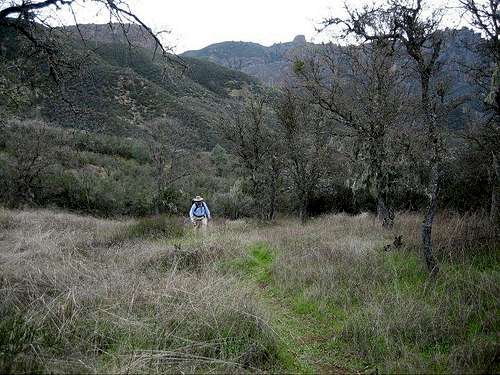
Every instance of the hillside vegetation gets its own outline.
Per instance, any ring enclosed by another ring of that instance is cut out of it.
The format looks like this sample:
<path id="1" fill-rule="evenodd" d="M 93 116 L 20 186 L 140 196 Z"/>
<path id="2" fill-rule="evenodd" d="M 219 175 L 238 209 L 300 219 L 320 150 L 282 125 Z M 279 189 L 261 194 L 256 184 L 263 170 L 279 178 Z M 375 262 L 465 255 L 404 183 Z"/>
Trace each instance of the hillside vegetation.
<path id="1" fill-rule="evenodd" d="M 489 241 L 491 228 L 483 218 L 441 214 L 438 219 L 435 239 L 442 272 L 434 279 L 429 279 L 419 255 L 417 233 L 418 217 L 404 213 L 393 231 L 382 233 L 372 215 L 330 215 L 313 220 L 305 226 L 294 220 L 281 220 L 271 226 L 240 220 L 215 223 L 206 237 L 196 235 L 177 218 L 106 220 L 49 210 L 1 211 L 0 215 L 0 281 L 0 372 L 21 372 L 25 371 L 95 373 L 288 371 L 293 372 L 396 372 L 471 373 L 498 372 L 498 301 L 500 276 L 498 243 Z M 393 240 L 395 233 L 403 233 L 403 246 L 383 248 Z"/>
<path id="2" fill-rule="evenodd" d="M 160 117 L 176 117 L 185 131 L 202 140 L 194 144 L 208 151 L 218 142 L 216 131 L 221 119 L 228 119 L 227 105 L 236 91 L 246 86 L 258 89 L 258 81 L 244 74 L 209 62 L 185 57 L 180 63 L 172 56 L 170 62 L 155 54 L 153 50 L 136 46 L 132 48 L 121 42 L 108 43 L 91 40 L 83 40 L 62 30 L 54 31 L 53 41 L 61 51 L 61 62 L 66 68 L 64 85 L 56 85 L 48 75 L 43 57 L 23 56 L 30 47 L 27 41 L 4 26 L 0 30 L 2 38 L 2 62 L 13 69 L 20 64 L 25 65 L 20 73 L 5 77 L 5 86 L 26 85 L 27 102 L 24 107 L 19 107 L 18 103 L 12 103 L 14 108 L 11 114 L 23 118 L 37 118 L 63 127 L 122 136 L 139 136 L 146 122 Z M 47 31 L 40 26 L 41 39 Z"/>
<path id="3" fill-rule="evenodd" d="M 264 215 L 263 206 L 271 206 L 284 213 L 305 212 L 309 215 L 342 211 L 353 213 L 376 209 L 377 204 L 368 170 L 366 139 L 379 142 L 376 132 L 370 137 L 355 137 L 323 111 L 310 125 L 301 124 L 301 141 L 290 146 L 295 135 L 284 128 L 277 111 L 281 91 L 264 88 L 257 79 L 235 70 L 186 54 L 179 60 L 173 56 L 165 60 L 143 45 L 135 34 L 129 35 L 137 45 L 132 48 L 103 25 L 80 25 L 85 41 L 71 28 L 48 31 L 38 25 L 39 38 L 60 49 L 61 82 L 55 82 L 47 70 L 46 57 L 9 28 L 1 27 L 0 67 L 5 74 L 0 83 L 0 91 L 6 93 L 0 100 L 1 123 L 0 142 L 0 200 L 10 208 L 24 205 L 53 206 L 105 216 L 122 215 L 145 215 L 157 212 L 185 212 L 192 197 L 200 193 L 213 204 L 215 214 L 232 217 Z M 486 210 L 490 204 L 492 187 L 491 171 L 483 161 L 485 150 L 464 142 L 457 130 L 462 129 L 469 106 L 452 110 L 446 119 L 450 134 L 449 157 L 443 165 L 442 207 L 468 211 Z M 416 130 L 406 119 L 400 119 L 394 134 L 382 133 L 392 143 L 403 132 L 395 153 L 411 146 L 416 149 L 393 158 L 423 171 L 389 194 L 395 209 L 421 209 L 426 198 L 417 184 L 425 180 L 425 166 L 419 142 L 404 143 Z M 265 62 L 278 61 L 290 71 L 292 64 L 283 54 L 301 51 L 312 46 L 300 37 L 273 52 L 257 45 L 238 42 L 207 47 L 206 51 L 231 58 L 242 54 L 249 58 L 259 58 L 265 49 Z M 477 38 L 476 34 L 463 30 L 448 41 L 443 59 L 449 62 L 445 72 L 452 73 L 449 96 L 453 98 L 471 88 L 463 73 L 455 65 L 458 60 L 470 62 L 472 58 L 459 47 L 462 40 Z M 319 176 L 311 179 L 304 175 L 301 179 L 312 183 L 307 194 L 300 194 L 296 177 L 307 172 L 312 153 L 297 151 L 303 160 L 294 160 L 293 148 L 309 148 L 313 124 L 321 124 L 321 157 L 314 161 Z M 151 144 L 170 150 L 163 186 L 159 190 L 155 185 L 159 179 Z M 362 112 L 364 104 L 356 102 L 355 96 L 343 99 L 346 113 L 352 108 Z M 259 101 L 263 103 L 263 116 L 257 116 L 251 105 Z M 231 135 L 238 120 L 247 134 Z M 391 178 L 408 178 L 400 169 L 391 172 Z M 168 128 L 169 133 L 159 140 L 158 128 Z M 418 107 L 404 104 L 405 112 Z M 254 128 L 251 122 L 258 118 L 261 123 Z M 359 121 L 368 127 L 370 117 Z M 262 134 L 251 134 L 254 129 L 261 129 Z M 346 87 L 354 87 L 356 82 L 346 83 Z M 312 99 L 304 97 L 301 101 L 310 103 Z M 352 150 L 352 155 L 345 155 L 344 150 Z M 335 58 L 341 50 L 333 49 Z M 468 191 L 474 191 L 472 200 Z"/>
<path id="4" fill-rule="evenodd" d="M 169 62 L 151 50 L 135 46 L 131 48 L 121 40 L 84 40 L 63 30 L 52 31 L 49 41 L 61 49 L 60 54 L 64 83 L 54 81 L 48 73 L 44 55 L 32 52 L 28 42 L 8 28 L 0 26 L 0 59 L 6 73 L 0 81 L 0 91 L 5 94 L 0 100 L 1 121 L 0 126 L 0 198 L 6 205 L 52 205 L 101 215 L 146 214 L 153 212 L 154 200 L 154 169 L 151 152 L 148 145 L 156 141 L 156 136 L 149 130 L 152 122 L 175 121 L 175 130 L 163 143 L 163 147 L 172 147 L 186 155 L 181 164 L 171 167 L 179 174 L 200 175 L 188 180 L 184 178 L 177 181 L 183 188 L 182 193 L 176 185 L 164 190 L 164 210 L 185 210 L 191 198 L 203 184 L 205 193 L 228 189 L 235 180 L 231 177 L 224 179 L 214 176 L 215 167 L 210 160 L 210 152 L 221 141 L 220 126 L 232 116 L 231 106 L 238 106 L 242 89 L 261 91 L 260 85 L 254 78 L 209 62 L 190 58 Z M 39 37 L 43 40 L 47 31 L 40 26 Z"/>

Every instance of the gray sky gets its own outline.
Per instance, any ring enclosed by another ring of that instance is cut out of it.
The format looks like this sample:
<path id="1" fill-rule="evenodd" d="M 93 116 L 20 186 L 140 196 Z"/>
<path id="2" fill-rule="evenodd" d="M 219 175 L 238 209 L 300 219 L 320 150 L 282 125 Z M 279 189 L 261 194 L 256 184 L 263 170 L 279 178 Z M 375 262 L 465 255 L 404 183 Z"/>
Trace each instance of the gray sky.
<path id="1" fill-rule="evenodd" d="M 360 6 L 371 0 L 219 0 L 129 0 L 131 9 L 156 31 L 167 29 L 171 30 L 171 34 L 165 39 L 168 44 L 175 46 L 175 52 L 179 53 L 191 49 L 199 49 L 213 43 L 231 40 L 256 42 L 265 45 L 270 45 L 274 43 L 290 41 L 298 34 L 304 34 L 308 41 L 320 42 L 326 39 L 329 35 L 316 33 L 314 27 L 322 18 L 333 15 L 340 16 L 344 15 L 343 6 L 345 1 L 351 6 Z M 80 1 L 87 6 L 77 11 L 79 22 L 84 23 L 92 22 L 97 23 L 107 22 L 106 18 L 99 14 L 97 9 L 88 7 L 88 2 Z M 427 1 L 434 5 L 440 5 L 449 4 L 451 0 L 431 0 Z M 68 15 L 62 17 L 68 19 Z"/>
<path id="2" fill-rule="evenodd" d="M 343 0 L 202 0 L 169 1 L 165 0 L 137 0 L 137 4 L 133 7 L 147 20 L 156 27 L 169 26 L 172 31 L 171 41 L 178 46 L 178 53 L 188 49 L 199 49 L 212 43 L 229 40 L 251 41 L 265 45 L 292 40 L 297 34 L 305 34 L 308 41 L 315 36 L 314 25 L 324 17 L 333 12 L 341 12 Z M 153 8 L 159 9 L 157 13 Z"/>

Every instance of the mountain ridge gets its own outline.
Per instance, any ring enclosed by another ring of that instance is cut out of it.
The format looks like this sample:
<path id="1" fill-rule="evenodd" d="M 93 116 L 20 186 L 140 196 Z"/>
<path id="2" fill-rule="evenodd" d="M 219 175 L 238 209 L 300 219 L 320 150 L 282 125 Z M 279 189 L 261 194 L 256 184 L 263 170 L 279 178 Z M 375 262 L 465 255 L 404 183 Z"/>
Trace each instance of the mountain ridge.
<path id="1" fill-rule="evenodd" d="M 257 78 L 268 85 L 272 86 L 281 84 L 284 76 L 288 73 L 290 64 L 294 57 L 306 48 L 315 44 L 307 42 L 304 35 L 299 34 L 292 41 L 276 43 L 268 47 L 262 45 L 254 42 L 232 41 L 227 41 L 215 43 L 198 50 L 189 50 L 179 55 L 182 57 L 190 57 L 208 60 L 232 69 L 238 70 Z"/>
<path id="2" fill-rule="evenodd" d="M 300 56 L 309 48 L 321 48 L 324 44 L 308 43 L 303 35 L 297 35 L 292 41 L 274 44 L 268 47 L 252 42 L 242 42 L 228 41 L 215 43 L 198 50 L 190 50 L 179 55 L 183 57 L 191 57 L 208 60 L 232 69 L 238 70 L 255 77 L 270 86 L 278 86 L 284 83 L 286 79 L 291 73 L 290 67 L 295 57 Z M 464 27 L 460 29 L 444 29 L 443 31 L 446 41 L 443 51 L 443 56 L 447 57 L 451 55 L 460 61 L 460 55 L 468 55 L 460 44 L 474 45 L 482 41 L 481 35 L 468 28 Z M 337 44 L 338 49 L 343 47 Z"/>

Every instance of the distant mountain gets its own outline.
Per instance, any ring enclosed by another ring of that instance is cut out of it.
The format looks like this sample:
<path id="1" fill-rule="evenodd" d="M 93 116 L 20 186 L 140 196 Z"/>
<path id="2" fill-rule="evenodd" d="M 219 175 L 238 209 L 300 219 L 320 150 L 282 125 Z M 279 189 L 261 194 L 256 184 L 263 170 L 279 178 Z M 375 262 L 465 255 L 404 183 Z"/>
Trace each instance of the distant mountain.
<path id="1" fill-rule="evenodd" d="M 311 49 L 322 48 L 319 44 L 308 43 L 303 35 L 296 36 L 292 42 L 274 44 L 269 47 L 249 42 L 224 42 L 211 45 L 197 51 L 187 51 L 182 56 L 186 68 L 164 63 L 158 56 L 153 56 L 154 42 L 136 25 L 99 25 L 89 24 L 65 28 L 59 37 L 63 40 L 64 55 L 73 59 L 80 67 L 79 74 L 73 76 L 65 86 L 64 97 L 42 95 L 33 108 L 49 121 L 59 123 L 63 126 L 116 134 L 129 135 L 140 129 L 144 121 L 164 116 L 171 116 L 180 119 L 188 134 L 200 135 L 195 137 L 208 149 L 217 143 L 217 128 L 222 118 L 229 118 L 228 104 L 237 100 L 243 87 L 251 87 L 257 90 L 262 90 L 261 82 L 271 85 L 279 85 L 290 73 L 291 61 Z M 481 43 L 480 35 L 464 28 L 460 30 L 447 30 L 443 58 L 448 81 L 456 96 L 473 93 L 473 88 L 462 68 L 463 63 L 473 64 L 476 57 L 463 46 Z M 2 34 L 0 40 L 0 54 L 7 59 L 17 59 L 19 36 Z M 37 69 L 42 78 L 48 75 L 42 72 L 45 68 L 39 64 Z M 457 124 L 463 123 L 459 118 L 463 114 L 456 112 Z M 129 41 L 135 48 L 129 48 Z"/>
<path id="2" fill-rule="evenodd" d="M 270 85 L 279 85 L 282 81 L 289 71 L 290 63 L 296 55 L 300 53 L 307 47 L 314 44 L 308 43 L 303 35 L 298 35 L 290 42 L 273 44 L 272 46 L 266 47 L 256 43 L 231 41 L 213 44 L 199 50 L 187 51 L 180 56 L 186 57 L 193 57 L 210 61 L 232 69 L 238 70 L 255 77 Z"/>

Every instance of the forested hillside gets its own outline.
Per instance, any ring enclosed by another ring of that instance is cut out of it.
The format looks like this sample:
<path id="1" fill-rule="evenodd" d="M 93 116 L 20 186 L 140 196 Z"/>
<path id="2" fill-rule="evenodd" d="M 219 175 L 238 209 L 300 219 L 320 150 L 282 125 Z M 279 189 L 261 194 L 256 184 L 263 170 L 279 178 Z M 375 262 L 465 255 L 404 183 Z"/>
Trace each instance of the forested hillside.
<path id="1" fill-rule="evenodd" d="M 164 116 L 171 116 L 181 119 L 181 125 L 198 137 L 203 137 L 206 150 L 215 145 L 214 128 L 220 118 L 227 117 L 226 103 L 231 97 L 238 96 L 237 91 L 244 86 L 258 86 L 257 80 L 243 74 L 208 62 L 187 58 L 179 62 L 162 62 L 159 55 L 154 56 L 154 49 L 145 49 L 136 45 L 132 48 L 123 40 L 107 43 L 90 39 L 82 40 L 70 30 L 69 34 L 64 30 L 57 30 L 54 42 L 63 50 L 65 64 L 78 69 L 77 73 L 73 71 L 63 90 L 52 90 L 54 85 L 44 73 L 43 66 L 36 66 L 37 61 L 23 61 L 32 65 L 34 76 L 38 78 L 39 91 L 28 109 L 36 108 L 44 120 L 67 127 L 116 135 L 129 135 L 141 128 L 145 121 Z M 2 39 L 3 59 L 14 64 L 20 57 L 19 52 L 23 42 L 22 37 L 5 30 Z M 26 84 L 21 76 L 13 76 L 12 84 Z M 30 116 L 30 111 L 17 113 L 26 117 Z M 30 84 L 36 78 L 29 76 Z M 40 34 L 48 32 L 40 29 Z"/>
<path id="2" fill-rule="evenodd" d="M 277 179 L 266 180 L 264 171 L 248 171 L 249 162 L 266 167 L 269 149 L 282 154 L 281 142 L 286 139 L 277 125 L 278 119 L 272 113 L 278 104 L 276 100 L 278 91 L 267 89 L 258 79 L 217 64 L 243 70 L 265 79 L 268 71 L 275 83 L 286 79 L 300 86 L 295 65 L 327 51 L 345 67 L 347 49 L 336 46 L 315 46 L 299 36 L 292 42 L 269 48 L 241 42 L 221 43 L 196 52 L 185 53 L 181 58 L 171 55 L 166 60 L 152 48 L 155 44 L 131 25 L 126 27 L 131 32 L 126 38 L 118 25 L 83 25 L 50 31 L 39 25 L 37 33 L 61 50 L 58 72 L 52 72 L 45 62 L 43 54 L 29 55 L 29 42 L 10 28 L 2 28 L 2 58 L 5 65 L 3 111 L 11 121 L 5 124 L 7 131 L 2 133 L 2 172 L 7 181 L 2 188 L 3 200 L 12 204 L 35 202 L 43 205 L 50 204 L 103 214 L 146 214 L 159 209 L 170 211 L 185 210 L 189 197 L 199 191 L 218 202 L 215 212 L 235 217 L 260 210 L 254 202 L 257 185 L 272 186 L 275 191 L 272 206 L 288 212 L 298 209 L 297 194 L 283 195 L 294 182 L 291 174 L 284 173 Z M 463 68 L 480 58 L 467 48 L 481 40 L 477 33 L 464 29 L 454 32 L 447 30 L 444 37 L 446 47 L 441 56 L 444 68 L 436 79 L 446 92 L 446 98 L 462 103 L 451 108 L 446 120 L 452 132 L 451 139 L 455 161 L 450 160 L 443 190 L 444 204 L 464 210 L 486 208 L 491 200 L 487 169 L 477 168 L 479 155 L 463 153 L 464 141 L 461 134 L 468 119 L 481 105 L 478 96 L 479 87 L 467 77 Z M 339 209 L 354 212 L 374 208 L 375 203 L 360 163 L 352 163 L 349 170 L 341 168 L 346 156 L 340 145 L 330 148 L 319 163 L 331 172 L 320 172 L 305 204 L 310 215 Z M 161 194 L 155 191 L 155 160 L 148 143 L 159 140 L 169 147 L 170 156 Z M 420 207 L 425 198 L 413 183 L 392 198 L 395 206 L 406 209 Z M 43 168 L 19 174 L 19 153 L 43 155 Z M 264 147 L 256 160 L 244 149 L 252 143 L 251 136 L 260 137 L 259 148 Z M 252 134 L 252 118 L 260 110 L 264 116 L 255 126 L 269 127 L 270 133 Z M 34 136 L 48 140 L 36 149 L 20 140 Z M 235 123 L 246 124 L 248 134 L 235 134 Z M 472 169 L 457 169 L 457 160 L 466 158 Z M 406 76 L 404 85 L 414 89 L 416 80 Z M 474 199 L 467 199 L 464 186 L 474 190 Z M 26 184 L 29 192 L 20 197 L 18 189 Z M 411 96 L 404 96 L 408 108 L 414 105 Z M 156 134 L 159 126 L 168 129 L 161 137 Z M 280 162 L 268 168 L 275 170 L 287 166 Z M 58 82 L 51 73 L 64 77 L 64 83 Z M 259 194 L 262 206 L 270 203 Z M 256 179 L 252 182 L 246 173 L 252 173 Z M 346 131 L 333 122 L 340 133 Z M 36 128 L 43 123 L 43 134 Z M 331 136 L 324 132 L 324 142 Z M 236 59 L 243 64 L 234 66 Z"/>
<path id="3" fill-rule="evenodd" d="M 162 124 L 171 124 L 167 133 L 160 137 L 165 146 L 183 155 L 182 160 L 169 164 L 171 180 L 185 185 L 183 194 L 177 188 L 169 187 L 163 206 L 176 211 L 179 207 L 171 200 L 189 202 L 194 184 L 181 181 L 184 175 L 198 174 L 197 178 L 208 179 L 214 169 L 209 154 L 221 140 L 220 125 L 229 121 L 233 104 L 238 106 L 244 90 L 258 92 L 263 90 L 257 80 L 244 74 L 206 61 L 189 58 L 178 59 L 173 55 L 166 59 L 152 49 L 129 45 L 123 40 L 114 40 L 110 37 L 104 42 L 93 33 L 90 39 L 83 39 L 71 29 L 50 31 L 39 25 L 37 34 L 60 49 L 60 70 L 53 73 L 47 65 L 43 54 L 29 54 L 29 42 L 9 28 L 1 28 L 1 48 L 4 73 L 1 84 L 5 94 L 2 98 L 3 128 L 1 139 L 2 191 L 3 201 L 15 205 L 27 202 L 46 205 L 50 204 L 103 214 L 146 214 L 153 211 L 154 181 L 152 151 L 147 144 L 159 138 L 152 129 Z M 211 180 L 205 183 L 210 191 L 215 191 L 217 183 Z M 36 166 L 30 166 L 29 160 L 34 156 L 37 161 Z M 59 74 L 65 82 L 54 79 Z"/>

